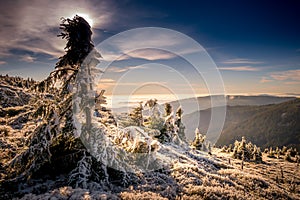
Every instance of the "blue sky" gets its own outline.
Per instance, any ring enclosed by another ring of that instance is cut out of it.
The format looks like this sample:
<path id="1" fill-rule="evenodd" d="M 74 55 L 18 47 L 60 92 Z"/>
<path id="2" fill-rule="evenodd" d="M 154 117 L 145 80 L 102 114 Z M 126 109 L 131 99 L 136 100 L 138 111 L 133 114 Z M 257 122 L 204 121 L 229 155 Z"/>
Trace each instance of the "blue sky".
<path id="1" fill-rule="evenodd" d="M 95 45 L 116 34 L 132 28 L 149 27 L 159 27 L 171 29 L 187 35 L 203 46 L 218 67 L 224 81 L 226 93 L 267 94 L 300 94 L 300 7 L 300 1 L 267 1 L 263 0 L 239 1 L 154 1 L 96 1 L 92 0 L 78 1 L 66 1 L 51 0 L 40 1 L 34 0 L 29 4 L 25 0 L 0 2 L 0 22 L 2 26 L 0 30 L 0 73 L 34 78 L 40 80 L 46 77 L 53 69 L 58 57 L 63 55 L 64 41 L 56 37 L 61 17 L 70 17 L 77 13 L 88 15 L 93 21 L 93 38 Z M 123 85 L 127 88 L 131 85 L 142 85 L 144 79 L 156 85 L 159 91 L 159 83 L 174 85 L 178 79 L 164 72 L 154 74 L 154 67 L 140 67 L 139 65 L 156 62 L 168 66 L 180 72 L 195 88 L 199 94 L 208 92 L 201 78 L 196 77 L 186 62 L 165 52 L 149 50 L 137 51 L 124 58 L 114 62 L 102 80 L 103 86 L 108 90 L 112 90 L 118 80 L 131 70 L 139 70 L 143 69 L 142 73 L 129 76 L 130 81 Z M 135 42 L 152 42 L 151 37 L 141 38 Z M 182 82 L 176 89 L 184 92 L 187 85 Z M 170 39 L 162 37 L 162 42 L 175 42 Z M 150 73 L 155 78 L 151 81 L 147 79 Z M 151 89 L 147 88 L 148 92 L 152 92 L 156 88 Z M 145 69 L 152 69 L 153 73 Z"/>

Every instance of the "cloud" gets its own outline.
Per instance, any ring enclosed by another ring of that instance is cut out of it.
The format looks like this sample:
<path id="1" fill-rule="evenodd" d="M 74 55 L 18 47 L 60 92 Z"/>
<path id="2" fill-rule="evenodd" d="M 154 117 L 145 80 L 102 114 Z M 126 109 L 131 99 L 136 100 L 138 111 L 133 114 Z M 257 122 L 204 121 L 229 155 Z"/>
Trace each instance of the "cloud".
<path id="1" fill-rule="evenodd" d="M 154 46 L 157 47 L 166 47 L 178 45 L 182 42 L 181 38 L 177 36 L 173 35 L 172 36 L 168 35 L 162 31 L 157 33 L 153 34 L 152 29 L 150 29 L 144 28 L 146 29 L 142 29 L 137 32 L 133 32 L 133 34 L 130 33 L 126 34 L 125 32 L 124 36 L 128 42 L 123 42 L 125 38 L 116 38 L 115 42 L 121 50 L 134 49 L 139 49 L 148 46 L 149 48 Z"/>
<path id="2" fill-rule="evenodd" d="M 139 69 L 145 69 L 148 67 L 144 66 L 128 66 L 121 68 L 122 67 L 111 66 L 113 67 L 109 67 L 107 70 L 108 72 L 119 73 L 125 72 L 130 70 Z"/>
<path id="3" fill-rule="evenodd" d="M 222 64 L 227 65 L 232 65 L 230 66 L 226 66 L 218 68 L 221 70 L 234 71 L 252 71 L 252 72 L 256 71 L 260 71 L 260 68 L 259 68 L 255 65 L 262 64 L 264 63 L 260 61 L 256 61 L 249 59 L 242 58 L 238 58 L 236 59 L 229 59 L 225 61 L 221 62 Z M 253 65 L 255 66 L 252 66 Z"/>
<path id="4" fill-rule="evenodd" d="M 88 13 L 95 23 L 95 27 L 101 27 L 110 22 L 110 19 L 114 12 L 112 9 L 108 10 L 108 2 L 106 1 L 97 2 L 97 6 L 95 6 L 96 2 L 90 1 L 76 1 L 68 0 L 64 1 L 54 0 L 45 0 L 43 1 L 33 0 L 29 3 L 26 1 L 0 1 L 0 22 L 1 26 L 0 37 L 1 38 L 0 45 L 0 56 L 7 57 L 13 55 L 12 50 L 23 50 L 36 53 L 43 53 L 56 58 L 62 55 L 65 41 L 55 36 L 59 33 L 60 17 L 71 17 L 78 13 Z"/>
<path id="5" fill-rule="evenodd" d="M 170 59 L 176 57 L 176 55 L 165 51 L 153 49 L 139 49 L 139 50 L 128 52 L 125 54 L 121 55 L 121 56 L 116 53 L 111 52 L 109 53 L 105 52 L 102 56 L 104 61 L 118 61 L 132 59 L 136 58 L 139 59 L 143 59 L 151 61 L 158 60 L 163 60 Z M 101 53 L 103 52 L 100 49 Z"/>
<path id="6" fill-rule="evenodd" d="M 175 57 L 177 56 L 173 54 L 168 52 L 152 49 L 143 49 L 141 50 L 135 51 L 127 53 L 128 56 L 135 58 L 139 58 L 152 61 L 155 60 L 159 60 L 170 59 Z"/>
<path id="7" fill-rule="evenodd" d="M 8 62 L 4 61 L 0 61 L 0 65 L 6 64 Z"/>
<path id="8" fill-rule="evenodd" d="M 143 28 L 136 30 L 132 30 L 127 32 L 123 32 L 119 35 L 109 38 L 109 42 L 105 43 L 101 43 L 99 49 L 105 61 L 125 60 L 132 58 L 139 58 L 149 60 L 151 61 L 164 59 L 171 59 L 179 55 L 183 56 L 189 54 L 202 52 L 206 51 L 200 46 L 195 45 L 190 40 L 178 32 L 174 31 L 170 34 L 170 30 L 161 28 L 162 29 L 154 28 Z"/>
<path id="9" fill-rule="evenodd" d="M 256 64 L 263 64 L 264 62 L 259 61 L 255 61 L 248 59 L 231 59 L 227 60 L 221 63 L 226 64 L 251 64 L 255 65 Z"/>
<path id="10" fill-rule="evenodd" d="M 27 54 L 26 55 L 22 55 L 20 59 L 22 61 L 30 63 L 34 62 L 36 59 L 36 58 Z"/>
<path id="11" fill-rule="evenodd" d="M 300 81 L 300 69 L 296 69 L 298 70 L 292 70 L 277 72 L 272 72 L 269 76 L 275 80 L 282 81 L 289 80 L 296 81 Z"/>
<path id="12" fill-rule="evenodd" d="M 233 71 L 259 71 L 260 69 L 250 66 L 237 66 L 235 67 L 219 67 L 220 70 Z"/>
<path id="13" fill-rule="evenodd" d="M 295 69 L 297 70 L 289 70 L 285 71 L 273 72 L 269 73 L 267 77 L 265 75 L 260 81 L 261 83 L 265 83 L 275 81 L 283 81 L 284 84 L 289 85 L 300 85 L 300 69 Z"/>
<path id="14" fill-rule="evenodd" d="M 261 78 L 260 83 L 266 83 L 274 81 L 266 77 L 262 77 L 262 80 Z"/>

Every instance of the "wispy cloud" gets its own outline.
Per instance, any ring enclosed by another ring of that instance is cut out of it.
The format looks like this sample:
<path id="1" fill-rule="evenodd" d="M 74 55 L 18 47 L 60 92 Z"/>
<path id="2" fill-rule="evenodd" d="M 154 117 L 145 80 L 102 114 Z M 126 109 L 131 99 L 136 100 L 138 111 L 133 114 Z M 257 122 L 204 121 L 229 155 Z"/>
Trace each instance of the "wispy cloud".
<path id="1" fill-rule="evenodd" d="M 270 78 L 271 77 L 276 80 L 280 81 L 289 80 L 296 81 L 300 81 L 300 69 L 296 69 L 298 70 L 291 70 L 278 72 L 274 72 L 270 74 Z"/>
<path id="2" fill-rule="evenodd" d="M 35 57 L 31 56 L 28 54 L 20 56 L 21 57 L 20 60 L 26 62 L 31 63 L 35 61 L 37 59 Z"/>
<path id="3" fill-rule="evenodd" d="M 111 53 L 104 52 L 104 55 L 102 55 L 104 61 L 117 61 L 126 60 L 134 58 L 143 59 L 151 61 L 158 60 L 163 60 L 170 59 L 176 57 L 176 55 L 168 52 L 154 49 L 141 49 L 139 50 L 128 52 L 127 53 L 120 56 L 116 53 L 110 52 Z"/>
<path id="4" fill-rule="evenodd" d="M 251 72 L 258 71 L 262 70 L 256 65 L 261 64 L 263 64 L 263 62 L 249 59 L 243 58 L 237 58 L 235 59 L 229 59 L 222 62 L 221 63 L 226 66 L 220 67 L 219 68 L 220 70 L 235 71 L 246 71 Z M 227 66 L 228 65 L 230 66 Z"/>
<path id="5" fill-rule="evenodd" d="M 0 65 L 6 64 L 8 62 L 2 61 L 0 61 Z"/>
<path id="6" fill-rule="evenodd" d="M 149 60 L 151 61 L 156 60 L 160 60 L 171 59 L 177 56 L 182 56 L 193 53 L 204 52 L 204 48 L 197 46 L 188 39 L 181 34 L 175 31 L 171 32 L 170 30 L 164 29 L 153 28 L 149 28 L 143 28 L 122 33 L 112 38 L 109 38 L 109 42 L 100 44 L 99 49 L 105 61 L 125 60 L 132 58 L 139 58 Z"/>
<path id="7" fill-rule="evenodd" d="M 135 58 L 139 58 L 148 60 L 152 61 L 155 60 L 159 60 L 170 59 L 176 57 L 176 55 L 163 51 L 161 51 L 153 49 L 144 49 L 142 50 L 134 51 L 126 54 L 129 56 Z"/>
<path id="8" fill-rule="evenodd" d="M 260 81 L 260 83 L 265 83 L 275 81 L 282 81 L 284 84 L 289 85 L 300 85 L 300 69 L 295 69 L 297 70 L 289 70 L 285 71 L 273 72 L 269 73 L 268 76 L 264 76 Z"/>
<path id="9" fill-rule="evenodd" d="M 110 67 L 106 70 L 109 72 L 120 73 L 125 72 L 130 70 L 139 69 L 145 69 L 148 67 L 144 66 L 133 66 L 119 67 L 113 66 L 111 67 Z"/>
<path id="10" fill-rule="evenodd" d="M 239 59 L 231 59 L 221 62 L 224 64 L 251 64 L 249 65 L 253 64 L 254 65 L 258 64 L 262 64 L 265 62 L 257 61 L 256 61 L 249 59 L 237 58 Z"/>
<path id="11" fill-rule="evenodd" d="M 259 70 L 261 69 L 250 66 L 237 66 L 235 67 L 219 67 L 220 70 L 233 71 L 261 71 Z"/>

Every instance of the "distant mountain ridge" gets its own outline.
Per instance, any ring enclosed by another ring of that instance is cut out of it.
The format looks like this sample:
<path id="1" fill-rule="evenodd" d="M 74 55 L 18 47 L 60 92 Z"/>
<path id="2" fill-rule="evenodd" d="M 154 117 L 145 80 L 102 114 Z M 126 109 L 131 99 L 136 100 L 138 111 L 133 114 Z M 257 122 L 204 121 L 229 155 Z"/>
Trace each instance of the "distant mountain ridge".
<path id="1" fill-rule="evenodd" d="M 199 110 L 204 110 L 213 107 L 224 106 L 224 104 L 231 106 L 242 105 L 263 105 L 279 103 L 291 100 L 297 98 L 288 96 L 284 97 L 267 95 L 245 96 L 247 95 L 227 95 L 224 99 L 224 96 L 218 95 L 214 95 L 212 96 L 201 96 L 199 97 L 182 99 L 174 101 L 169 102 L 175 110 L 180 106 L 182 107 L 185 115 L 192 113 Z M 132 109 L 132 108 L 125 107 L 122 107 L 118 108 L 114 108 L 113 111 L 117 113 L 126 112 Z M 163 111 L 164 109 L 164 104 L 160 104 L 160 110 Z M 212 105 L 212 98 L 214 98 L 215 105 Z M 159 104 L 160 103 L 160 99 L 157 99 Z"/>
<path id="2" fill-rule="evenodd" d="M 183 109 L 185 114 L 189 114 L 198 110 L 204 110 L 213 107 L 223 106 L 223 101 L 224 97 L 222 96 L 214 95 L 216 96 L 207 96 L 194 98 L 190 98 L 176 101 L 169 102 L 175 108 L 176 108 L 180 105 Z M 245 96 L 247 95 L 228 95 L 225 97 L 226 105 L 230 106 L 245 105 L 263 105 L 279 103 L 294 99 L 296 98 L 294 97 L 283 97 L 267 95 Z M 216 103 L 214 106 L 211 102 L 213 97 Z"/>

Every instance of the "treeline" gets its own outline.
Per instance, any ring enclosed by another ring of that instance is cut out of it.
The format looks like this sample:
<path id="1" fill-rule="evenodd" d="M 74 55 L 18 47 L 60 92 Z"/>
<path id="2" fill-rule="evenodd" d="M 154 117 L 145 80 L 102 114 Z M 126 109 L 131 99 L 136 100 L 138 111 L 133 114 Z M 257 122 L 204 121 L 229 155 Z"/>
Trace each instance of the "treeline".
<path id="1" fill-rule="evenodd" d="M 299 163 L 300 161 L 300 154 L 297 150 L 296 148 L 289 148 L 285 146 L 281 147 L 283 148 L 277 147 L 274 150 L 272 147 L 264 149 L 264 153 L 266 153 L 268 157 L 272 158 L 283 159 L 290 162 L 295 162 Z"/>
<path id="2" fill-rule="evenodd" d="M 233 158 L 239 159 L 245 161 L 250 161 L 261 162 L 263 161 L 262 157 L 262 153 L 261 149 L 251 142 L 247 142 L 244 136 L 241 141 L 236 140 L 234 144 L 231 144 L 227 146 L 225 145 L 222 147 L 221 152 L 227 153 L 231 153 Z M 270 147 L 271 148 L 265 148 L 263 152 L 264 153 L 270 158 L 283 159 L 290 162 L 294 162 L 299 163 L 300 161 L 300 154 L 297 150 L 296 148 L 289 148 L 285 146 L 281 147 L 283 148 L 278 147 L 274 148 Z"/>
<path id="3" fill-rule="evenodd" d="M 236 140 L 233 146 L 231 143 L 229 146 L 224 145 L 221 151 L 223 152 L 230 153 L 231 153 L 233 158 L 240 159 L 244 161 L 249 161 L 262 162 L 262 154 L 261 149 L 251 142 L 247 142 L 245 138 L 243 136 L 241 141 Z"/>

